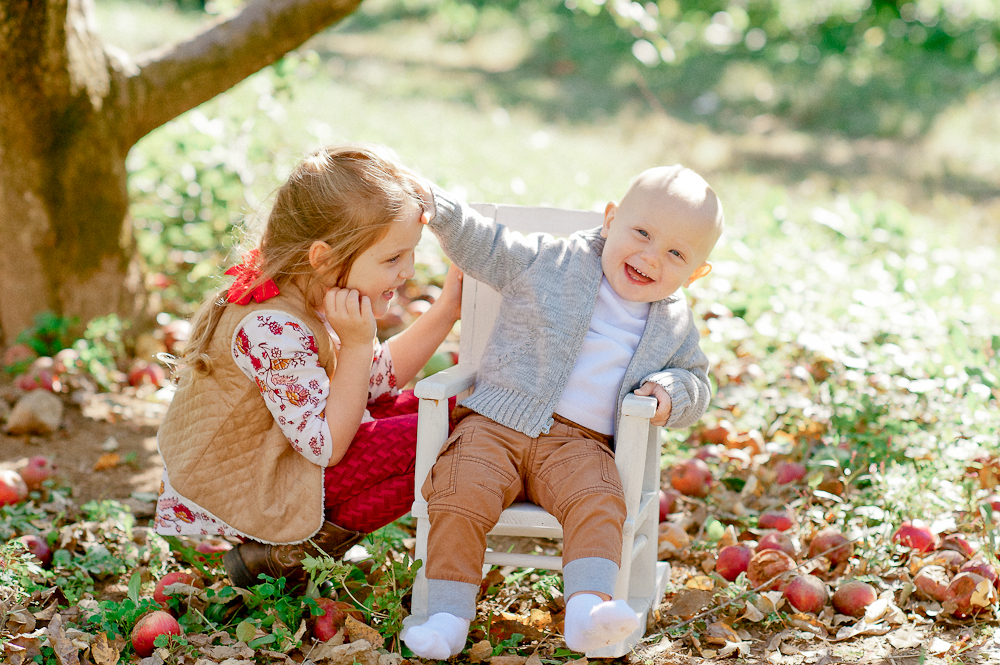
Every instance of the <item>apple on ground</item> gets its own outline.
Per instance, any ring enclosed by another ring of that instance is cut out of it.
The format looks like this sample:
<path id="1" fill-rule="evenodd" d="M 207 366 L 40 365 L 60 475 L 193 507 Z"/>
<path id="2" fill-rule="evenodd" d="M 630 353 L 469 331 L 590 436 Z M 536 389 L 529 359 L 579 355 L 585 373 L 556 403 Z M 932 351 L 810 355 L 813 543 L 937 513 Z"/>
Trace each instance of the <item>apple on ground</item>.
<path id="1" fill-rule="evenodd" d="M 761 551 L 769 549 L 780 550 L 793 557 L 796 555 L 796 548 L 794 543 L 789 535 L 780 531 L 770 531 L 762 536 L 758 542 L 757 551 Z"/>
<path id="2" fill-rule="evenodd" d="M 137 359 L 132 364 L 127 373 L 127 379 L 129 386 L 136 387 L 146 384 L 160 387 L 166 382 L 166 377 L 165 372 L 159 364 L 149 362 L 142 359 Z"/>
<path id="3" fill-rule="evenodd" d="M 48 565 L 52 557 L 50 547 L 45 539 L 35 534 L 26 534 L 19 537 L 18 539 L 26 548 L 43 566 Z"/>
<path id="4" fill-rule="evenodd" d="M 725 579 L 731 582 L 737 579 L 740 574 L 746 572 L 753 554 L 753 550 L 749 547 L 745 545 L 730 545 L 722 549 L 719 553 L 716 562 L 715 570 Z"/>
<path id="5" fill-rule="evenodd" d="M 995 566 L 990 562 L 981 558 L 975 558 L 966 562 L 959 568 L 959 572 L 970 572 L 981 576 L 991 581 L 995 587 L 1000 586 L 1000 576 Z"/>
<path id="6" fill-rule="evenodd" d="M 966 618 L 988 610 L 996 602 L 997 596 L 996 589 L 990 580 L 971 572 L 962 572 L 954 577 L 948 587 L 943 603 L 945 611 L 949 611 L 957 618 Z"/>
<path id="7" fill-rule="evenodd" d="M 0 470 L 0 506 L 15 504 L 22 502 L 28 497 L 28 488 L 23 479 L 17 471 L 4 469 Z"/>
<path id="8" fill-rule="evenodd" d="M 814 535 L 809 545 L 808 557 L 812 558 L 822 555 L 835 567 L 848 560 L 853 553 L 854 546 L 845 536 L 835 529 L 830 528 L 821 530 Z"/>
<path id="9" fill-rule="evenodd" d="M 311 631 L 314 638 L 322 642 L 326 642 L 334 637 L 339 630 L 343 627 L 348 616 L 352 616 L 359 621 L 364 621 L 364 613 L 353 605 L 349 603 L 321 597 L 314 600 L 322 612 L 320 615 L 312 617 L 312 626 Z"/>
<path id="10" fill-rule="evenodd" d="M 950 582 L 950 578 L 945 568 L 938 565 L 926 565 L 921 568 L 913 578 L 913 583 L 916 588 L 918 594 L 931 600 L 943 602 L 947 595 L 948 586 Z"/>
<path id="11" fill-rule="evenodd" d="M 758 517 L 757 527 L 761 529 L 774 529 L 780 531 L 786 531 L 794 527 L 795 521 L 793 514 L 789 511 L 766 511 Z"/>
<path id="12" fill-rule="evenodd" d="M 938 541 L 937 536 L 925 525 L 908 521 L 904 521 L 892 536 L 892 542 L 898 542 L 902 545 L 910 548 L 919 553 L 925 553 L 936 548 Z"/>
<path id="13" fill-rule="evenodd" d="M 17 470 L 29 491 L 40 490 L 44 481 L 51 477 L 54 471 L 54 467 L 49 457 L 37 455 L 29 458 L 25 466 Z"/>
<path id="14" fill-rule="evenodd" d="M 198 558 L 204 562 L 214 565 L 219 565 L 225 553 L 233 548 L 232 544 L 226 540 L 220 537 L 209 537 L 201 540 L 195 545 L 195 550 L 204 556 Z"/>
<path id="15" fill-rule="evenodd" d="M 712 479 L 711 470 L 703 460 L 696 458 L 692 458 L 676 466 L 671 470 L 670 479 L 673 488 L 684 495 L 703 498 L 708 494 Z"/>
<path id="16" fill-rule="evenodd" d="M 807 470 L 805 466 L 799 462 L 783 461 L 777 464 L 775 468 L 775 482 L 780 485 L 795 483 L 801 480 L 806 476 Z"/>
<path id="17" fill-rule="evenodd" d="M 155 639 L 161 634 L 181 636 L 182 631 L 176 619 L 167 612 L 158 610 L 149 613 L 140 618 L 134 626 L 131 636 L 131 641 L 136 654 L 144 658 L 151 656 L 155 648 Z"/>
<path id="18" fill-rule="evenodd" d="M 747 571 L 747 578 L 755 591 L 768 591 L 781 590 L 785 583 L 786 574 L 797 566 L 793 558 L 779 550 L 764 550 L 754 554 L 750 561 Z M 768 584 L 765 588 L 760 588 L 765 584 Z"/>
<path id="19" fill-rule="evenodd" d="M 876 589 L 870 584 L 857 580 L 852 580 L 842 584 L 837 588 L 832 597 L 832 604 L 837 613 L 857 618 L 864 616 L 867 606 L 875 602 L 878 596 Z"/>
<path id="20" fill-rule="evenodd" d="M 783 588 L 783 595 L 797 611 L 818 614 L 825 606 L 829 597 L 826 585 L 821 579 L 812 575 L 798 575 Z"/>
<path id="21" fill-rule="evenodd" d="M 665 490 L 661 489 L 659 492 L 659 522 L 665 521 L 668 515 L 673 512 L 676 506 L 677 498 L 681 495 L 674 489 Z"/>
<path id="22" fill-rule="evenodd" d="M 190 585 L 194 584 L 196 577 L 192 573 L 181 571 L 178 571 L 165 574 L 157 583 L 154 589 L 153 595 L 153 599 L 164 608 L 168 608 L 167 601 L 170 595 L 165 592 L 165 587 L 172 584 L 181 583 Z"/>

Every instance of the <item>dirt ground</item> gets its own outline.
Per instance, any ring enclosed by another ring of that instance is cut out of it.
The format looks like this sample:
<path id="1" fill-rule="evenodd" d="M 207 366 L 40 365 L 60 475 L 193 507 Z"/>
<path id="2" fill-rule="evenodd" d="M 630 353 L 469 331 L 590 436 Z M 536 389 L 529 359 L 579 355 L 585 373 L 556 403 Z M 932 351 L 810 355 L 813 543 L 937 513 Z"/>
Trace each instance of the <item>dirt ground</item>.
<path id="1" fill-rule="evenodd" d="M 72 496 L 79 504 L 93 500 L 115 499 L 129 505 L 141 525 L 151 519 L 163 465 L 156 446 L 156 430 L 167 408 L 165 395 L 148 388 L 121 393 L 78 396 L 62 395 L 65 407 L 61 429 L 48 436 L 10 436 L 0 431 L 0 468 L 20 468 L 33 455 L 46 455 L 55 462 L 59 483 L 72 489 Z M 794 625 L 759 625 L 751 629 L 748 653 L 720 659 L 718 652 L 720 645 L 702 640 L 695 642 L 690 632 L 668 639 L 662 636 L 680 621 L 670 611 L 693 572 L 675 564 L 672 577 L 673 591 L 669 591 L 659 611 L 650 619 L 646 642 L 638 647 L 629 661 L 653 665 L 686 665 L 713 662 L 754 663 L 780 665 L 826 665 L 830 663 L 853 663 L 879 665 L 932 665 L 948 663 L 1000 663 L 1000 639 L 990 637 L 991 625 L 948 626 L 931 624 L 899 626 L 887 634 L 859 636 L 842 642 L 816 636 Z M 12 401 L 10 382 L 1 382 L 0 395 Z"/>
<path id="2" fill-rule="evenodd" d="M 115 499 L 129 505 L 141 523 L 151 517 L 162 471 L 162 461 L 157 451 L 156 432 L 167 405 L 148 389 L 121 394 L 61 395 L 65 406 L 60 429 L 49 436 L 12 436 L 0 431 L 0 467 L 16 469 L 24 464 L 30 456 L 41 455 L 50 457 L 54 463 L 58 483 L 72 489 L 72 498 L 80 504 L 93 500 Z M 8 384 L 0 385 L 4 396 L 11 397 L 12 387 Z"/>

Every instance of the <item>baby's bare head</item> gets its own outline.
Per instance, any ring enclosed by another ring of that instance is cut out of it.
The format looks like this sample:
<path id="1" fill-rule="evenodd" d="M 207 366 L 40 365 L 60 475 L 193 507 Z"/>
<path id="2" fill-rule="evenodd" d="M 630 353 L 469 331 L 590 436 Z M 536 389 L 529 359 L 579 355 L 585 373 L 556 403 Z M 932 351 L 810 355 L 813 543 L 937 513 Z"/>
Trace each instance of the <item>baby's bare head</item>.
<path id="1" fill-rule="evenodd" d="M 724 229 L 724 217 L 722 205 L 715 193 L 705 180 L 691 169 L 678 165 L 649 168 L 634 178 L 619 205 L 623 213 L 633 207 L 648 210 L 655 209 L 659 214 L 652 216 L 664 224 L 679 224 L 687 227 L 692 242 L 697 248 L 700 262 L 706 260 Z"/>

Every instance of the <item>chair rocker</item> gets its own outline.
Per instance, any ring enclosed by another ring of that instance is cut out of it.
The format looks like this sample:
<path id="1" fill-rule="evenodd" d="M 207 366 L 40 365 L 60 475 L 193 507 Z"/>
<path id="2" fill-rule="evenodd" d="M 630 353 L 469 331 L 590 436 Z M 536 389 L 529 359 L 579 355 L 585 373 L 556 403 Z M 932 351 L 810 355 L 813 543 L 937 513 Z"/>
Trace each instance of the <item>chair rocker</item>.
<path id="1" fill-rule="evenodd" d="M 659 606 L 669 577 L 670 564 L 657 561 L 660 460 L 659 428 L 650 426 L 649 420 L 655 413 L 656 399 L 628 394 L 624 400 L 621 419 L 616 428 L 615 462 L 623 487 L 627 510 L 623 533 L 623 551 L 613 599 L 625 599 L 639 618 L 639 628 L 623 641 L 585 654 L 589 658 L 614 658 L 628 653 L 645 634 L 649 612 Z M 469 393 L 474 388 L 477 366 L 495 321 L 501 298 L 493 289 L 466 275 L 463 290 L 459 364 L 417 382 L 414 392 L 419 401 L 414 503 L 411 512 L 416 521 L 415 559 L 426 560 L 429 525 L 427 503 L 421 494 L 422 485 L 447 438 L 449 426 L 448 398 Z M 601 213 L 537 207 L 484 204 L 472 204 L 478 212 L 517 232 L 526 233 L 542 231 L 558 236 L 602 225 Z M 520 502 L 506 509 L 489 535 L 553 538 L 562 538 L 562 530 L 556 518 L 535 504 Z M 561 556 L 486 551 L 485 564 L 554 570 L 562 570 Z M 422 567 L 413 586 L 411 615 L 406 622 L 409 626 L 421 623 L 427 618 L 428 584 Z"/>

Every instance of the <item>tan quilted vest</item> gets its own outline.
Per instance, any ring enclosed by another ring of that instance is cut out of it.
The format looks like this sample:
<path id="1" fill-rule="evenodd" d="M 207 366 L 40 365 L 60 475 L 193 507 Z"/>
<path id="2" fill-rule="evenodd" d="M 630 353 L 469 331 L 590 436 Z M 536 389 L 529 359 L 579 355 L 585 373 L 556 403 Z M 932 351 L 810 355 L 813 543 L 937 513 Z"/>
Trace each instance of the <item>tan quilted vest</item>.
<path id="1" fill-rule="evenodd" d="M 292 285 L 284 285 L 281 295 L 258 304 L 227 306 L 208 349 L 214 368 L 209 376 L 182 379 L 158 433 L 159 448 L 169 474 L 170 483 L 179 494 L 201 506 L 241 534 L 269 543 L 297 543 L 318 532 L 324 520 L 323 468 L 312 463 L 294 450 L 265 404 L 256 383 L 239 369 L 232 357 L 231 346 L 234 332 L 244 317 L 256 310 L 280 310 L 297 318 L 309 327 L 317 343 L 321 365 L 328 367 L 336 360 L 332 339 L 312 309 L 306 306 L 301 290 Z"/>

